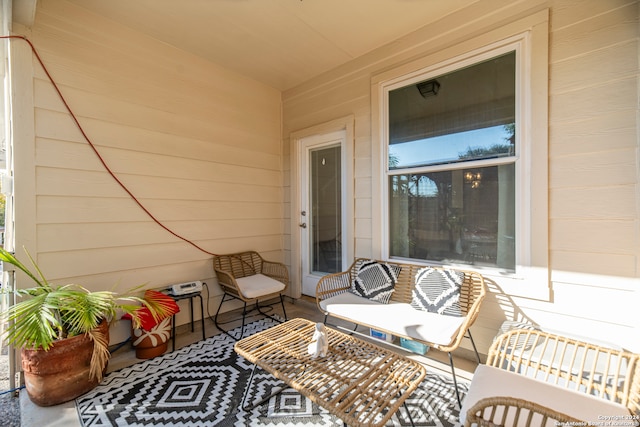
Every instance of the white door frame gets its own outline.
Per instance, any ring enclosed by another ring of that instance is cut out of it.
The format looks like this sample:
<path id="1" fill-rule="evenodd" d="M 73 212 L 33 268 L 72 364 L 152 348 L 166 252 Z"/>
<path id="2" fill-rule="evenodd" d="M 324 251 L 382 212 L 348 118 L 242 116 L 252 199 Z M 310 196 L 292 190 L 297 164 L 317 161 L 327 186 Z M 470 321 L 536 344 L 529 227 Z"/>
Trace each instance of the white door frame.
<path id="1" fill-rule="evenodd" d="M 353 259 L 355 242 L 354 235 L 354 164 L 354 116 L 348 116 L 336 120 L 291 133 L 290 142 L 291 185 L 290 189 L 291 201 L 290 219 L 291 277 L 291 296 L 298 299 L 302 294 L 302 256 L 301 229 L 299 225 L 300 213 L 303 208 L 301 197 L 302 186 L 304 181 L 300 168 L 301 160 L 306 153 L 302 146 L 302 140 L 311 136 L 327 134 L 338 131 L 345 131 L 345 141 L 342 148 L 343 170 L 342 182 L 343 200 L 342 212 L 344 220 L 342 233 L 343 239 L 344 257 L 348 267 L 349 261 Z"/>
<path id="2" fill-rule="evenodd" d="M 340 148 L 341 165 L 340 170 L 341 203 L 340 216 L 341 230 L 347 227 L 345 214 L 342 207 L 346 205 L 347 201 L 343 192 L 344 186 L 344 177 L 346 166 L 344 157 L 346 142 L 346 133 L 344 130 L 306 137 L 299 140 L 300 150 L 299 166 L 301 171 L 300 177 L 299 198 L 302 212 L 298 212 L 298 221 L 300 229 L 301 277 L 302 294 L 315 296 L 315 287 L 322 274 L 312 272 L 310 259 L 313 254 L 311 248 L 312 237 L 311 232 L 314 228 L 313 203 L 311 198 L 312 168 L 310 160 L 313 151 L 336 147 Z M 346 264 L 345 245 L 341 252 L 341 264 Z"/>

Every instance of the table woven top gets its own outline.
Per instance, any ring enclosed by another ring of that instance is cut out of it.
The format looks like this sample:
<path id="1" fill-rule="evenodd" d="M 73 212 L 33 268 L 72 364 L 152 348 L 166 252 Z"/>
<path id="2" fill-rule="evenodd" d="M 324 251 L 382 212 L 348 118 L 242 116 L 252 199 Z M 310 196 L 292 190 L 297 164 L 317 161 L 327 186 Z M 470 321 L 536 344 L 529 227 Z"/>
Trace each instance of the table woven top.
<path id="1" fill-rule="evenodd" d="M 304 319 L 293 319 L 238 341 L 234 348 L 237 353 L 284 382 L 340 418 L 351 426 L 383 426 L 418 386 L 426 374 L 425 368 L 418 363 L 392 351 L 327 327 L 329 354 L 323 358 L 312 359 L 307 350 L 315 329 L 315 323 Z"/>

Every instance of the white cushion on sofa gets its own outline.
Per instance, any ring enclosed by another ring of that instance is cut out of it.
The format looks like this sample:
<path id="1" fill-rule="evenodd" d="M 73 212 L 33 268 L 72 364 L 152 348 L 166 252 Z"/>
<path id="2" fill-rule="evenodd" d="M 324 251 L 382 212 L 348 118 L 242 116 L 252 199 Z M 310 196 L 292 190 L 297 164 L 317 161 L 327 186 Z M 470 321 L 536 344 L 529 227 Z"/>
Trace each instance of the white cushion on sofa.
<path id="1" fill-rule="evenodd" d="M 628 410 L 621 405 L 589 395 L 530 378 L 516 373 L 485 365 L 479 365 L 474 374 L 469 391 L 463 402 L 460 414 L 460 421 L 463 425 L 468 410 L 481 399 L 489 397 L 501 396 L 514 397 L 534 402 L 577 419 L 597 423 L 603 421 L 597 416 L 629 415 Z M 548 425 L 555 425 L 553 422 Z"/>
<path id="2" fill-rule="evenodd" d="M 236 279 L 236 281 L 241 292 L 246 298 L 257 298 L 266 295 L 280 292 L 285 288 L 285 284 L 272 278 L 262 274 L 256 274 L 254 275 L 248 276 Z"/>
<path id="3" fill-rule="evenodd" d="M 399 336 L 407 336 L 419 340 L 441 345 L 449 345 L 466 318 L 461 317 L 442 315 L 414 309 L 410 304 L 392 302 L 388 304 L 382 304 L 355 295 L 350 292 L 346 292 L 321 301 L 320 306 L 324 311 L 336 316 L 354 320 L 360 324 L 383 330 Z"/>

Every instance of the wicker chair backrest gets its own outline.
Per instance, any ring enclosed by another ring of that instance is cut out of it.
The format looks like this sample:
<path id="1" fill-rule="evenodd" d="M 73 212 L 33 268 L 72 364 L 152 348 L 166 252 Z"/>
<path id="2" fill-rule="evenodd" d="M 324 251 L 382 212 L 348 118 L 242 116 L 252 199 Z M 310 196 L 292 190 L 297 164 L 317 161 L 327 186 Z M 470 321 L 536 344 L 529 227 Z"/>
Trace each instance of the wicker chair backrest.
<path id="1" fill-rule="evenodd" d="M 401 268 L 391 299 L 392 301 L 404 303 L 411 303 L 412 299 L 412 292 L 414 287 L 416 274 L 426 266 L 413 264 L 378 260 L 378 262 L 384 262 L 390 265 L 397 266 Z M 460 307 L 464 314 L 468 314 L 475 302 L 484 296 L 485 291 L 484 280 L 481 275 L 475 272 L 456 269 L 465 273 L 465 278 L 460 291 Z M 362 258 L 357 258 L 349 269 L 351 282 L 355 278 L 361 265 L 370 259 Z M 437 269 L 441 269 L 444 267 L 430 267 Z"/>
<path id="2" fill-rule="evenodd" d="M 215 269 L 227 271 L 231 272 L 236 279 L 262 273 L 263 263 L 262 257 L 256 252 L 250 251 L 235 254 L 217 255 L 213 261 Z"/>
<path id="3" fill-rule="evenodd" d="M 635 414 L 640 415 L 640 355 L 619 350 L 608 348 L 558 335 L 537 330 L 517 329 L 505 333 L 496 338 L 489 351 L 487 365 L 512 371 L 566 388 L 591 395 L 623 405 Z"/>

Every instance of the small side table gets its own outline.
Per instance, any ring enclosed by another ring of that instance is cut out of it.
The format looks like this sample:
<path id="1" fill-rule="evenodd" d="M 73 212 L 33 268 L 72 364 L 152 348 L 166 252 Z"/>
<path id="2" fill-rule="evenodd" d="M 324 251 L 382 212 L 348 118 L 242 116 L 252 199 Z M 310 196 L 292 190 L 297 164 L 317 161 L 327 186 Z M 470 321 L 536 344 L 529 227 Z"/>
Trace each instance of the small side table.
<path id="1" fill-rule="evenodd" d="M 197 297 L 200 299 L 201 313 L 202 339 L 206 339 L 205 331 L 204 308 L 203 299 L 200 291 L 190 293 L 181 295 L 170 295 L 176 302 L 180 300 L 189 299 L 190 305 L 191 327 L 191 331 L 194 332 L 194 322 L 193 299 Z M 173 315 L 172 320 L 172 331 L 171 335 L 172 341 L 172 351 L 176 350 L 175 349 L 175 342 L 176 336 L 175 332 L 176 324 L 175 319 L 175 315 Z"/>

